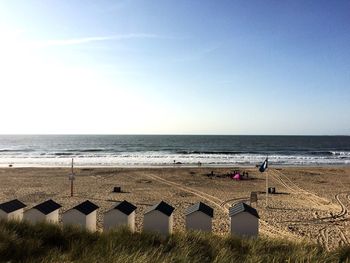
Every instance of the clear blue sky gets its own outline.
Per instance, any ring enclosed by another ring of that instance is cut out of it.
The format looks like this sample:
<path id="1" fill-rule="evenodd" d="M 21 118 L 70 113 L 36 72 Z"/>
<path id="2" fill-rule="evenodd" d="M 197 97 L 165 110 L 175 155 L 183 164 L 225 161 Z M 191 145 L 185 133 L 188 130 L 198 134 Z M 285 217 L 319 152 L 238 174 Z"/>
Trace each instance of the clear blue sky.
<path id="1" fill-rule="evenodd" d="M 350 135 L 350 1 L 237 1 L 176 0 L 62 1 L 0 0 L 0 77 L 2 123 L 0 133 L 56 133 L 163 134 L 341 134 Z"/>

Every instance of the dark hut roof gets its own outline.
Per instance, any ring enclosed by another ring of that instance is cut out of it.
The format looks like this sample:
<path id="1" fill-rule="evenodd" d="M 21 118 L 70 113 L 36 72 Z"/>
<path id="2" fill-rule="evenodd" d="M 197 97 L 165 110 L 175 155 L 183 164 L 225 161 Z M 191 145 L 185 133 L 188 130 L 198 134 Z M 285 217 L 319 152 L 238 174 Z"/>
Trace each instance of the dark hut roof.
<path id="1" fill-rule="evenodd" d="M 168 216 L 170 216 L 173 212 L 175 208 L 171 206 L 163 201 L 159 202 L 161 203 L 156 204 L 149 208 L 146 212 L 146 214 L 152 211 L 157 210 Z"/>
<path id="2" fill-rule="evenodd" d="M 116 209 L 127 215 L 129 215 L 134 211 L 135 211 L 137 207 L 130 203 L 125 200 L 121 202 L 114 207 L 114 209 Z"/>
<path id="3" fill-rule="evenodd" d="M 72 208 L 73 209 L 77 210 L 82 213 L 86 215 L 87 215 L 98 209 L 99 207 L 93 203 L 88 200 L 86 200 L 86 201 Z"/>
<path id="4" fill-rule="evenodd" d="M 62 206 L 55 202 L 51 199 L 44 202 L 33 207 L 33 209 L 35 209 L 46 215 L 62 207 Z"/>
<path id="5" fill-rule="evenodd" d="M 260 218 L 258 214 L 257 210 L 250 206 L 245 203 L 242 202 L 235 205 L 229 209 L 229 216 L 231 217 L 242 212 L 246 212 L 249 213 L 254 216 L 258 218 Z"/>
<path id="6" fill-rule="evenodd" d="M 194 212 L 199 211 L 211 217 L 213 217 L 214 209 L 205 204 L 201 202 L 199 202 L 191 206 L 185 211 L 185 215 L 188 215 Z"/>
<path id="7" fill-rule="evenodd" d="M 26 205 L 22 203 L 22 202 L 16 199 L 0 204 L 0 209 L 7 213 L 10 213 L 16 211 L 25 207 L 26 207 Z"/>

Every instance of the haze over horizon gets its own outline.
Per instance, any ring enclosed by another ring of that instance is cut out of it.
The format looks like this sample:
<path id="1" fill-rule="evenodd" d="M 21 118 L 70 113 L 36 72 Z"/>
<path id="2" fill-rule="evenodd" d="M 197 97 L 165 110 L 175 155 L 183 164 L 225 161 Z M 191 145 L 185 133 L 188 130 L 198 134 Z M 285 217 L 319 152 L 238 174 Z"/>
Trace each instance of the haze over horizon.
<path id="1" fill-rule="evenodd" d="M 0 134 L 190 134 L 277 135 L 350 135 L 350 42 L 349 25 L 350 1 L 282 1 L 186 1 L 136 0 L 108 1 L 0 1 L 0 87 L 2 99 L 0 106 L 2 121 Z"/>

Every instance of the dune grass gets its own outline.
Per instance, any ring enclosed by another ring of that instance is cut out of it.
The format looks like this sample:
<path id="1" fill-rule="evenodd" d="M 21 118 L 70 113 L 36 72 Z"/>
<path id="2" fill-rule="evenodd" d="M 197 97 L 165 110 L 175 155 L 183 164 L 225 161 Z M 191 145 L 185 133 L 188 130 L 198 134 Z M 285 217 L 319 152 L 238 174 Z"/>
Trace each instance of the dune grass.
<path id="1" fill-rule="evenodd" d="M 132 233 L 124 228 L 105 233 L 92 233 L 71 227 L 60 227 L 55 225 L 43 224 L 32 225 L 24 222 L 8 222 L 0 221 L 0 262 L 153 262 L 260 262 L 350 262 L 350 247 L 344 247 L 329 253 L 319 246 L 305 243 L 294 243 L 284 240 L 262 238 L 254 239 L 241 239 L 233 237 L 222 237 L 210 234 L 200 233 L 176 233 L 166 238 L 151 233 Z"/>

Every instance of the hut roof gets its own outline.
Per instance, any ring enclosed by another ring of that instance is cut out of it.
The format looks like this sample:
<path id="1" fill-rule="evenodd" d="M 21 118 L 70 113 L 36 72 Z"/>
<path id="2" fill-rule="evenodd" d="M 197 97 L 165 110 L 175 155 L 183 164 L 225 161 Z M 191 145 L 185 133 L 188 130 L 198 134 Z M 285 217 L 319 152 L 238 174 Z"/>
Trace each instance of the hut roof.
<path id="1" fill-rule="evenodd" d="M 99 207 L 93 203 L 88 200 L 86 200 L 86 201 L 72 208 L 73 209 L 77 210 L 82 213 L 86 215 L 87 215 L 98 209 Z"/>
<path id="2" fill-rule="evenodd" d="M 44 202 L 33 207 L 33 209 L 35 209 L 46 215 L 62 207 L 61 205 L 55 202 L 51 199 Z"/>
<path id="3" fill-rule="evenodd" d="M 0 205 L 0 209 L 7 213 L 10 213 L 23 208 L 27 206 L 20 201 L 16 199 L 15 199 L 1 204 Z"/>
<path id="4" fill-rule="evenodd" d="M 171 206 L 163 201 L 162 201 L 159 203 L 154 205 L 147 210 L 146 209 L 146 214 L 152 211 L 157 210 L 168 216 L 170 216 L 173 212 L 175 208 Z"/>
<path id="5" fill-rule="evenodd" d="M 130 203 L 125 200 L 121 202 L 114 207 L 114 209 L 116 209 L 127 215 L 129 215 L 134 211 L 135 211 L 137 207 Z"/>
<path id="6" fill-rule="evenodd" d="M 229 216 L 231 217 L 242 212 L 247 212 L 254 216 L 258 218 L 260 218 L 258 214 L 257 210 L 250 206 L 245 203 L 241 202 L 240 202 L 229 209 Z"/>
<path id="7" fill-rule="evenodd" d="M 191 206 L 185 211 L 185 215 L 188 215 L 194 212 L 198 211 L 202 212 L 207 215 L 211 217 L 213 217 L 213 212 L 214 212 L 213 208 L 212 208 L 205 204 L 201 202 L 199 202 Z"/>

